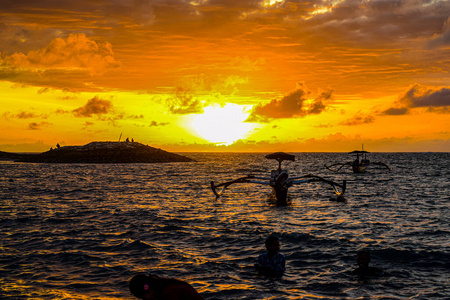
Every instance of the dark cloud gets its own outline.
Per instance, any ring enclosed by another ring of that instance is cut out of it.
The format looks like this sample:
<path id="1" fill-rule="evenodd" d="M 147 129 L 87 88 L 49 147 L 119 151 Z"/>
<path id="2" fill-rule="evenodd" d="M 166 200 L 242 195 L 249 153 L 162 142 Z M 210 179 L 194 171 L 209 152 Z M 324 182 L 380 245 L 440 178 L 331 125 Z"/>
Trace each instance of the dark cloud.
<path id="1" fill-rule="evenodd" d="M 195 97 L 190 91 L 182 88 L 177 88 L 175 95 L 167 99 L 167 104 L 171 113 L 178 114 L 194 114 L 203 112 L 203 106 L 200 100 Z"/>
<path id="2" fill-rule="evenodd" d="M 333 127 L 333 125 L 328 123 L 329 124 L 320 124 L 316 126 L 313 127 L 320 128 L 329 128 Z"/>
<path id="3" fill-rule="evenodd" d="M 412 108 L 419 107 L 437 107 L 450 106 L 450 88 L 444 88 L 437 89 L 426 87 L 416 84 L 410 88 L 400 100 L 401 103 L 405 103 L 407 106 Z"/>
<path id="4" fill-rule="evenodd" d="M 29 123 L 28 128 L 30 130 L 40 130 L 49 126 L 52 125 L 51 123 L 47 122 L 39 122 L 41 123 L 31 122 L 33 123 Z"/>
<path id="5" fill-rule="evenodd" d="M 37 93 L 40 94 L 46 93 L 50 91 L 50 88 L 46 87 L 44 88 L 39 89 Z"/>
<path id="6" fill-rule="evenodd" d="M 68 113 L 71 111 L 67 111 L 60 108 L 59 108 L 57 109 L 56 109 L 55 113 L 58 114 L 63 114 Z"/>
<path id="7" fill-rule="evenodd" d="M 427 111 L 430 112 L 435 113 L 446 114 L 450 113 L 450 106 L 445 106 L 447 107 L 431 107 L 427 108 Z"/>
<path id="8" fill-rule="evenodd" d="M 402 107 L 400 108 L 390 108 L 386 110 L 381 114 L 385 115 L 403 115 L 408 113 L 408 109 L 406 107 Z"/>
<path id="9" fill-rule="evenodd" d="M 60 97 L 61 100 L 70 100 L 77 99 L 77 97 L 73 95 L 68 96 Z"/>
<path id="10" fill-rule="evenodd" d="M 443 26 L 442 32 L 438 33 L 436 33 L 428 43 L 428 47 L 432 49 L 437 47 L 446 46 L 450 45 L 450 16 L 446 21 Z"/>
<path id="11" fill-rule="evenodd" d="M 21 112 L 16 115 L 16 117 L 19 119 L 27 119 L 36 117 L 37 116 L 33 113 L 23 112 Z"/>
<path id="12" fill-rule="evenodd" d="M 388 0 L 357 1 L 352 0 L 344 0 L 334 4 L 316 3 L 317 7 L 325 8 L 326 12 L 316 14 L 304 22 L 306 32 L 313 38 L 326 37 L 328 41 L 339 42 L 344 41 L 365 45 L 371 44 L 382 45 L 412 42 L 420 40 L 427 41 L 442 33 L 443 27 L 448 18 L 450 7 L 450 1 L 430 1 L 426 3 L 422 1 Z"/>
<path id="13" fill-rule="evenodd" d="M 165 126 L 169 124 L 169 122 L 160 122 L 160 123 L 153 120 L 153 121 L 150 122 L 149 127 L 154 127 Z"/>
<path id="14" fill-rule="evenodd" d="M 156 27 L 183 34 L 190 32 L 194 35 L 209 32 L 217 33 L 214 29 L 245 21 L 245 25 L 250 26 L 254 24 L 266 26 L 272 24 L 286 24 L 300 36 L 310 35 L 318 37 L 327 36 L 335 41 L 339 39 L 362 43 L 370 41 L 385 42 L 401 41 L 405 39 L 431 38 L 436 34 L 442 33 L 443 25 L 449 17 L 450 1 L 360 0 L 326 1 L 322 0 L 274 2 L 272 6 L 266 4 L 270 1 L 260 0 L 229 0 L 191 1 L 179 0 L 165 1 L 119 0 L 107 1 L 69 0 L 62 1 L 50 0 L 43 2 L 2 0 L 3 18 L 9 29 L 22 16 L 28 16 L 28 26 L 19 26 L 7 34 L 7 43 L 16 45 L 20 41 L 24 43 L 34 37 L 49 36 L 54 37 L 58 31 L 46 27 L 35 29 L 32 25 L 42 23 L 45 16 L 49 18 L 56 24 L 64 24 L 60 30 L 67 34 L 72 29 L 67 23 L 73 22 L 81 32 L 107 30 L 118 30 L 122 28 L 140 28 Z M 238 28 L 230 28 L 230 33 L 243 34 L 242 25 Z M 41 14 L 35 13 L 38 8 Z M 41 15 L 44 10 L 46 15 Z"/>
<path id="15" fill-rule="evenodd" d="M 144 119 L 144 115 L 142 114 L 140 115 L 129 115 L 128 118 L 131 119 Z"/>
<path id="16" fill-rule="evenodd" d="M 375 121 L 375 117 L 371 115 L 365 114 L 359 111 L 354 117 L 340 123 L 340 125 L 353 126 L 365 124 L 372 123 Z"/>
<path id="17" fill-rule="evenodd" d="M 326 109 L 325 102 L 331 98 L 332 94 L 332 90 L 321 92 L 311 101 L 308 96 L 311 94 L 304 83 L 297 83 L 296 89 L 280 99 L 274 99 L 266 104 L 260 103 L 253 107 L 249 117 L 246 121 L 249 122 L 267 122 L 272 119 L 305 117 L 306 115 L 315 114 L 319 114 Z"/>
<path id="18" fill-rule="evenodd" d="M 93 115 L 98 115 L 107 114 L 110 110 L 112 107 L 112 105 L 110 101 L 100 99 L 97 96 L 87 101 L 86 105 L 82 107 L 76 109 L 72 111 L 76 117 L 90 117 Z"/>
<path id="19" fill-rule="evenodd" d="M 444 113 L 448 112 L 448 108 L 450 107 L 450 88 L 445 87 L 437 88 L 428 87 L 417 84 L 413 84 L 404 94 L 400 96 L 394 107 L 392 107 L 382 112 L 383 115 L 400 115 L 408 113 L 408 110 L 412 108 L 428 108 L 428 111 L 433 112 L 437 112 Z"/>
<path id="20" fill-rule="evenodd" d="M 7 120 L 11 118 L 23 119 L 27 119 L 34 118 L 37 116 L 33 113 L 29 112 L 24 112 L 24 111 L 17 114 L 14 114 L 8 111 L 2 114 L 3 118 L 4 118 Z"/>
<path id="21" fill-rule="evenodd" d="M 127 117 L 124 113 L 120 113 L 112 116 L 104 117 L 100 117 L 101 120 L 106 121 L 112 121 L 123 120 L 128 119 L 128 115 Z"/>
<path id="22" fill-rule="evenodd" d="M 47 119 L 48 117 L 48 115 L 43 114 L 39 114 L 39 115 L 32 112 L 30 112 L 22 111 L 16 114 L 15 114 L 8 111 L 2 114 L 3 118 L 8 119 L 12 118 L 23 119 L 40 118 Z"/>
<path id="23" fill-rule="evenodd" d="M 84 91 L 97 92 L 102 90 L 102 89 L 86 81 L 93 79 L 89 73 L 89 71 L 75 68 L 73 69 L 58 68 L 54 69 L 37 69 L 35 70 L 23 68 L 12 68 L 8 67 L 2 68 L 1 63 L 0 64 L 0 81 L 4 81 L 17 82 L 14 86 L 16 88 L 20 87 L 39 86 L 51 86 L 52 88 L 64 90 L 65 89 L 73 92 L 80 91 Z"/>

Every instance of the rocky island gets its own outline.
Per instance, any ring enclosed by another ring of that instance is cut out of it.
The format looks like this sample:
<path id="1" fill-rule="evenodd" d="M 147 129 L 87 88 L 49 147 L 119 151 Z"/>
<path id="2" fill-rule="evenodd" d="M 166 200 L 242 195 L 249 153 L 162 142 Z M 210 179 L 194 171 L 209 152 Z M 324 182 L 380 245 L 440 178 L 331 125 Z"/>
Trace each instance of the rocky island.
<path id="1" fill-rule="evenodd" d="M 193 162 L 194 160 L 184 156 L 148 146 L 137 142 L 92 142 L 83 146 L 68 146 L 58 147 L 42 153 L 36 154 L 23 154 L 3 152 L 0 151 L 0 159 L 13 160 L 17 162 L 48 163 L 156 163 L 179 162 Z"/>

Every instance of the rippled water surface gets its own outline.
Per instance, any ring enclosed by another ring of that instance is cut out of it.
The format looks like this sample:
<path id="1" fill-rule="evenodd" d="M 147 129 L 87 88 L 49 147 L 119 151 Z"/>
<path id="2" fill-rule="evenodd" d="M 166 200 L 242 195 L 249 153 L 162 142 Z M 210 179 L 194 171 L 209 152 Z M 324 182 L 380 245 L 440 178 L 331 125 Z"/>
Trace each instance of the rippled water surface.
<path id="1" fill-rule="evenodd" d="M 277 162 L 265 160 L 264 154 L 237 154 L 187 153 L 196 163 L 146 164 L 33 164 L 0 162 L 0 299 L 132 299 L 126 283 L 135 273 L 145 271 L 189 281 L 206 299 L 362 299 L 376 298 L 397 299 L 449 299 L 450 240 L 449 236 L 450 153 L 372 153 L 371 161 L 383 161 L 394 168 L 390 173 L 375 167 L 365 174 L 332 173 L 323 167 L 324 163 L 352 160 L 346 154 L 320 153 L 297 153 L 295 162 L 283 163 L 292 176 L 310 173 L 338 181 L 347 180 L 347 204 L 329 201 L 332 191 L 328 186 L 317 183 L 304 184 L 290 188 L 290 206 L 276 207 L 267 199 L 271 188 L 255 185 L 233 185 L 217 201 L 209 187 L 210 180 L 220 182 L 248 174 L 265 175 L 277 166 Z M 264 240 L 272 232 L 280 237 L 281 249 L 287 260 L 287 273 L 280 279 L 257 278 L 253 269 L 257 256 L 264 251 Z M 356 251 L 369 248 L 372 253 L 372 265 L 383 269 L 387 275 L 362 282 L 351 273 L 355 266 Z"/>

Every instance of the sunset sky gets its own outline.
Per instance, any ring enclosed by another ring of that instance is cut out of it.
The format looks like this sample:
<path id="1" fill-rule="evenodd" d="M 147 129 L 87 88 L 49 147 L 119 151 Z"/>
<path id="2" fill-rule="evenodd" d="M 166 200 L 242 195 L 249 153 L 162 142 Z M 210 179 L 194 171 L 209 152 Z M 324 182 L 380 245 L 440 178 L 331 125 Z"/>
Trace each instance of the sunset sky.
<path id="1" fill-rule="evenodd" d="M 0 151 L 17 152 L 43 152 L 57 145 L 83 145 L 93 141 L 114 141 L 130 139 L 169 151 L 298 152 L 310 151 L 345 152 L 360 149 L 376 152 L 431 151 L 450 152 L 450 1 L 428 0 L 314 0 L 306 1 L 254 0 L 0 0 Z"/>

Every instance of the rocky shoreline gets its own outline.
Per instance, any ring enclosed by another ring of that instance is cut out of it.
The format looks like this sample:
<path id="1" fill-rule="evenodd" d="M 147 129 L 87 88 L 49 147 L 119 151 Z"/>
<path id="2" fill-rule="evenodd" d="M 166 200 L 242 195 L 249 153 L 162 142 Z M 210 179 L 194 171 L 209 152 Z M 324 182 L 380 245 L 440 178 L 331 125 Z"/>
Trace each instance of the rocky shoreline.
<path id="1" fill-rule="evenodd" d="M 25 154 L 2 152 L 0 150 L 0 160 L 12 160 L 16 162 L 45 163 L 156 163 L 179 162 L 193 162 L 194 160 L 188 157 L 165 151 L 161 149 L 155 148 L 136 142 L 92 142 L 83 146 L 66 146 L 60 147 L 38 154 Z"/>

